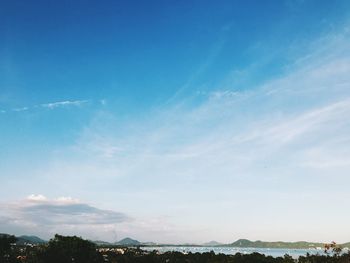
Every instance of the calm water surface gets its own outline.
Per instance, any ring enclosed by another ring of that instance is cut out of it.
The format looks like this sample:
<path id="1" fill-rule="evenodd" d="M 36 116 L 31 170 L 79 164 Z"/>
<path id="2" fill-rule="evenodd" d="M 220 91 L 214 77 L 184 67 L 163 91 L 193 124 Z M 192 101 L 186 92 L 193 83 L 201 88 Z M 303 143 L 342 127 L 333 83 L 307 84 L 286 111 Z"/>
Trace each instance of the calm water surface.
<path id="1" fill-rule="evenodd" d="M 235 253 L 249 254 L 255 252 L 275 257 L 284 256 L 286 253 L 294 258 L 296 258 L 300 256 L 308 254 L 306 253 L 313 254 L 324 254 L 323 250 L 311 249 L 289 249 L 267 248 L 246 248 L 224 247 L 200 247 L 166 246 L 160 246 L 162 247 L 154 246 L 151 247 L 142 247 L 142 249 L 149 251 L 157 250 L 161 253 L 171 251 L 175 251 L 185 253 L 191 252 L 194 253 L 198 252 L 201 253 L 213 251 L 217 254 L 220 253 L 230 255 L 237 254 Z"/>

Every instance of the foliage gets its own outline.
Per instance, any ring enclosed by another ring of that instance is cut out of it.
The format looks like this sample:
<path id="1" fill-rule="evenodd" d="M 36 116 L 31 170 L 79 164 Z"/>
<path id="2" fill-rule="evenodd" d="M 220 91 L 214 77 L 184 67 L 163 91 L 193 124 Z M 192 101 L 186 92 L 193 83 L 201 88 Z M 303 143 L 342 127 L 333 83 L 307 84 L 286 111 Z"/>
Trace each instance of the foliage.
<path id="1" fill-rule="evenodd" d="M 336 242 L 332 241 L 331 243 L 327 244 L 324 245 L 324 252 L 327 254 L 331 253 L 335 255 L 335 256 L 339 256 L 340 255 L 342 251 L 342 247 L 336 244 Z"/>
<path id="2" fill-rule="evenodd" d="M 38 252 L 38 258 L 39 262 L 48 263 L 96 263 L 103 262 L 102 256 L 97 252 L 95 244 L 91 242 L 75 236 L 62 236 L 56 234 L 54 238 L 50 240 L 46 247 Z"/>
<path id="3" fill-rule="evenodd" d="M 15 254 L 12 248 L 11 249 L 11 244 L 15 243 L 17 239 L 16 238 L 15 236 L 14 236 L 2 234 L 0 236 L 0 262 L 2 263 L 13 262 L 17 261 L 15 259 Z"/>

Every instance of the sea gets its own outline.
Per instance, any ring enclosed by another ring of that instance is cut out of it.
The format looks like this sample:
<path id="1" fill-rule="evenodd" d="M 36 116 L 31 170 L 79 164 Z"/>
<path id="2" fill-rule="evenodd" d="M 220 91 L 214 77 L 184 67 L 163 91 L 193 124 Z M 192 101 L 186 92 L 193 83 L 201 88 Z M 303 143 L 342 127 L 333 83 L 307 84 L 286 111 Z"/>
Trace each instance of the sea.
<path id="1" fill-rule="evenodd" d="M 208 252 L 212 251 L 217 254 L 221 253 L 222 254 L 232 255 L 237 253 L 248 254 L 256 252 L 267 256 L 278 257 L 282 257 L 287 254 L 295 258 L 306 255 L 308 253 L 312 255 L 317 255 L 315 254 L 323 255 L 326 253 L 321 249 L 291 249 L 269 248 L 255 248 L 221 247 L 208 247 L 202 246 L 204 247 L 192 246 L 194 247 L 188 246 L 152 246 L 148 247 L 141 247 L 142 250 L 151 251 L 156 250 L 162 253 L 170 251 L 174 251 L 184 253 L 201 253 Z"/>

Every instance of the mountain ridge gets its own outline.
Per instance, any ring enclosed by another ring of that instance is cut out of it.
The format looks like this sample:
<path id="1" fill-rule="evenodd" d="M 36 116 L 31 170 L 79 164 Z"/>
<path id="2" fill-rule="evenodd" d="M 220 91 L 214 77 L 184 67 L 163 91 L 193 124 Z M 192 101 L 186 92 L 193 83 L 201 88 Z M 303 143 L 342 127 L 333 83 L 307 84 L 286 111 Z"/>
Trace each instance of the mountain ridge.
<path id="1" fill-rule="evenodd" d="M 97 241 L 90 241 L 99 246 L 206 246 L 213 247 L 217 246 L 228 247 L 256 248 L 270 248 L 293 249 L 323 249 L 325 243 L 318 242 L 296 241 L 297 242 L 275 241 L 263 241 L 259 240 L 253 241 L 246 239 L 239 239 L 231 243 L 226 244 L 215 241 L 214 240 L 200 244 L 166 244 L 151 242 L 143 242 L 127 237 L 113 243 L 99 240 Z M 48 241 L 42 239 L 36 236 L 32 235 L 23 235 L 19 236 L 16 236 L 17 240 L 16 245 L 25 245 L 29 244 L 38 245 L 47 243 Z M 345 243 L 339 243 L 338 245 L 344 248 L 350 248 L 350 241 Z M 11 236 L 8 234 L 0 233 L 0 237 L 3 236 Z"/>
<path id="2" fill-rule="evenodd" d="M 207 242 L 202 244 L 202 246 L 210 246 L 208 247 L 215 246 L 221 246 L 225 244 L 218 242 L 214 240 Z"/>
<path id="3" fill-rule="evenodd" d="M 324 243 L 318 242 L 296 241 L 297 242 L 274 241 L 260 241 L 262 240 L 253 241 L 246 239 L 238 239 L 238 240 L 232 243 L 225 245 L 226 246 L 231 247 L 262 248 L 285 248 L 295 249 L 316 248 L 322 248 L 324 247 Z"/>
<path id="4" fill-rule="evenodd" d="M 20 236 L 15 236 L 17 240 L 16 243 L 18 245 L 25 245 L 30 244 L 35 245 L 44 244 L 48 242 L 36 236 L 32 235 L 28 236 L 29 235 L 22 235 Z M 10 234 L 2 233 L 0 233 L 0 237 L 3 236 L 11 236 Z"/>

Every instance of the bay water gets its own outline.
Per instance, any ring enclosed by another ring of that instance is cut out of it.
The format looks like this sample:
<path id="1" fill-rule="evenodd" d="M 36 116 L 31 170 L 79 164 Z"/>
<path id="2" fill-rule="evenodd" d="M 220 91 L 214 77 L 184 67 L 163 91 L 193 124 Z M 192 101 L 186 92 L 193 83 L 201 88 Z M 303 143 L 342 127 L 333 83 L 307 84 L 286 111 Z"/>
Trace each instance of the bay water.
<path id="1" fill-rule="evenodd" d="M 278 257 L 282 257 L 287 254 L 294 258 L 298 258 L 300 256 L 305 256 L 307 253 L 317 255 L 315 254 L 324 255 L 324 251 L 321 249 L 294 249 L 272 248 L 252 248 L 230 247 L 208 247 L 204 246 L 202 247 L 196 246 L 190 247 L 192 246 L 152 246 L 148 247 L 140 247 L 144 250 L 149 251 L 157 250 L 160 253 L 164 253 L 170 251 L 174 251 L 184 253 L 201 253 L 213 251 L 216 254 L 220 254 L 218 253 L 229 255 L 233 255 L 237 253 L 248 254 L 256 252 L 268 256 Z"/>

